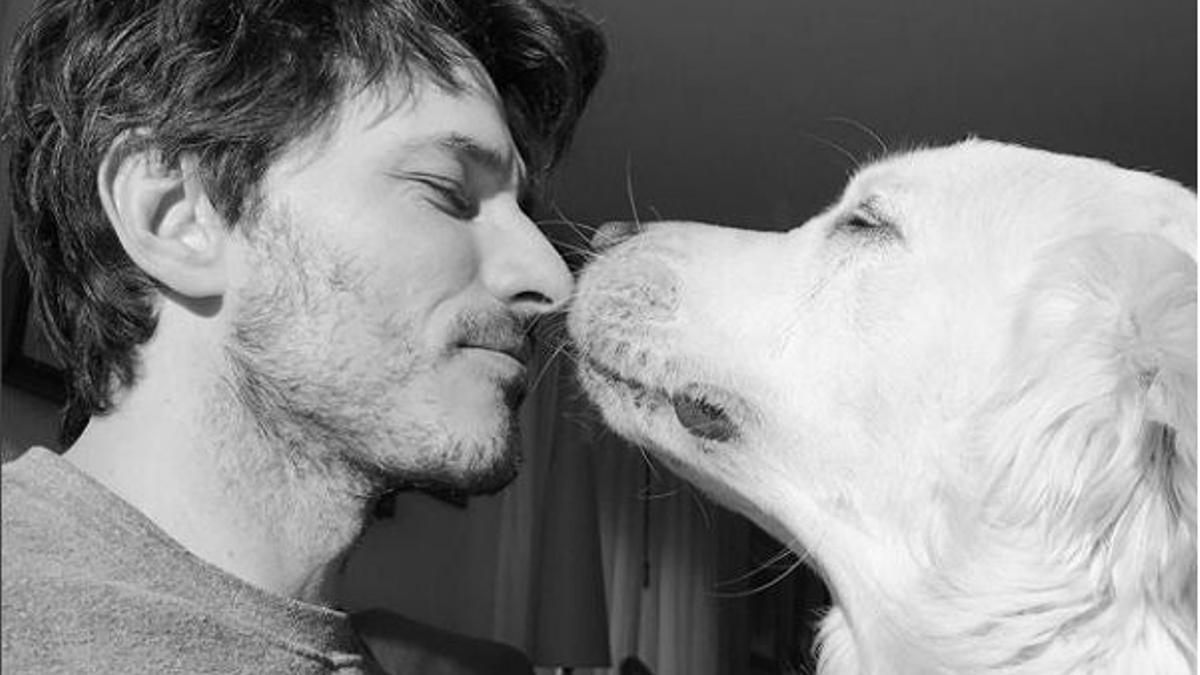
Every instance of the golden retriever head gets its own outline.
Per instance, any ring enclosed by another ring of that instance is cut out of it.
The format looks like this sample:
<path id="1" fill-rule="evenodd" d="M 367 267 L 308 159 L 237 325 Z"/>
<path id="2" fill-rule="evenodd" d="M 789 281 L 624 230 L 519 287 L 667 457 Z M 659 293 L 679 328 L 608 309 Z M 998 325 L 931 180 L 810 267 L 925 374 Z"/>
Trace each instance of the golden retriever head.
<path id="1" fill-rule="evenodd" d="M 567 324 L 580 354 L 580 378 L 612 427 L 655 452 L 681 473 L 811 557 L 830 582 L 840 607 L 824 658 L 828 670 L 908 665 L 923 673 L 1007 665 L 1013 672 L 1089 662 L 1118 663 L 1137 640 L 1186 664 L 1194 657 L 1196 534 L 1196 198 L 1170 181 L 1097 161 L 972 139 L 954 146 L 894 156 L 859 171 L 834 207 L 786 233 L 750 232 L 689 223 L 654 223 L 608 249 L 583 272 Z"/>

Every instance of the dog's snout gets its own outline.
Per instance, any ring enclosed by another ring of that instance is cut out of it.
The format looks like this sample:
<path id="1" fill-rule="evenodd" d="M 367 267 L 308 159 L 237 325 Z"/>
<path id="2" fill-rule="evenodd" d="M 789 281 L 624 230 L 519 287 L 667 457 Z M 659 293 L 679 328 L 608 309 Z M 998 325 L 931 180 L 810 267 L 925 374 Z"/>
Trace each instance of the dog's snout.
<path id="1" fill-rule="evenodd" d="M 597 252 L 604 251 L 637 234 L 643 229 L 639 222 L 621 221 L 614 221 L 603 224 L 599 227 L 591 239 L 591 247 Z"/>

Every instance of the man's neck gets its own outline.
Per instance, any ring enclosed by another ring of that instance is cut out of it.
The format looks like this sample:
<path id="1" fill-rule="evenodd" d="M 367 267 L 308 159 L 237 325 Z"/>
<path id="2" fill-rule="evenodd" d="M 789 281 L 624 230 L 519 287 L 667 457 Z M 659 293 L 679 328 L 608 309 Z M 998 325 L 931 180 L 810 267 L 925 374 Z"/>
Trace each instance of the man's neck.
<path id="1" fill-rule="evenodd" d="M 370 504 L 348 475 L 331 467 L 306 466 L 260 439 L 236 412 L 217 416 L 199 400 L 195 406 L 179 405 L 177 390 L 159 397 L 148 382 L 129 392 L 112 414 L 95 418 L 64 457 L 127 501 L 197 557 L 253 585 L 282 596 L 318 604 L 333 604 L 332 583 L 366 523 Z"/>

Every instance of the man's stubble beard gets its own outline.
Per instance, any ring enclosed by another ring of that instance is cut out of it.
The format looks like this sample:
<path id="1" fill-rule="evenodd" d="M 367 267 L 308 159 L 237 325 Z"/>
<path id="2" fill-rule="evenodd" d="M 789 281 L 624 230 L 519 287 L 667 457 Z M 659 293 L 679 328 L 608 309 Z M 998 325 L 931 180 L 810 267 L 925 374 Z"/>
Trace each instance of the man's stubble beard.
<path id="1" fill-rule="evenodd" d="M 359 396 L 338 399 L 339 391 L 310 382 L 294 387 L 295 379 L 260 362 L 234 357 L 236 375 L 232 382 L 234 397 L 264 447 L 289 467 L 289 476 L 314 476 L 368 500 L 387 493 L 415 490 L 439 493 L 492 494 L 505 487 L 517 476 L 522 462 L 520 426 L 512 412 L 499 417 L 503 428 L 490 431 L 485 439 L 456 436 L 439 423 L 419 420 L 420 415 L 383 415 L 376 404 L 363 405 Z"/>
<path id="2" fill-rule="evenodd" d="M 237 418 L 269 456 L 248 464 L 279 463 L 287 477 L 317 479 L 333 490 L 347 491 L 365 500 L 390 492 L 412 489 L 488 495 L 508 485 L 521 467 L 520 426 L 516 418 L 517 384 L 497 382 L 497 411 L 472 434 L 455 428 L 443 401 L 431 400 L 418 385 L 437 377 L 437 363 L 420 352 L 416 326 L 399 313 L 368 324 L 372 329 L 338 339 L 338 326 L 364 324 L 353 310 L 370 311 L 364 286 L 367 276 L 351 256 L 310 241 L 300 241 L 290 217 L 267 214 L 266 227 L 258 231 L 260 253 L 255 276 L 241 292 L 239 309 L 225 349 L 227 369 L 223 382 L 225 409 L 226 424 Z"/>

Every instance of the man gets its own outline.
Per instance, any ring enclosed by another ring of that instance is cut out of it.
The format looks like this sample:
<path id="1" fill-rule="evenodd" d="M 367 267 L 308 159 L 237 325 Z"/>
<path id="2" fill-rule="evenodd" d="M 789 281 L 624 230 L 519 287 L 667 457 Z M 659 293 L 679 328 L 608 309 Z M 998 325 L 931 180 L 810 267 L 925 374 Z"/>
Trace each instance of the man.
<path id="1" fill-rule="evenodd" d="M 516 470 L 514 411 L 523 394 L 528 324 L 565 301 L 573 285 L 565 265 L 526 214 L 527 201 L 564 148 L 600 71 L 605 47 L 595 27 L 576 13 L 538 0 L 173 0 L 50 0 L 37 9 L 15 49 L 6 97 L 18 242 L 51 340 L 70 371 L 62 458 L 37 448 L 3 469 L 3 668 L 5 672 L 374 672 L 344 614 L 333 608 L 329 582 L 362 531 L 379 496 L 398 489 L 432 486 L 487 493 L 506 485 Z"/>

